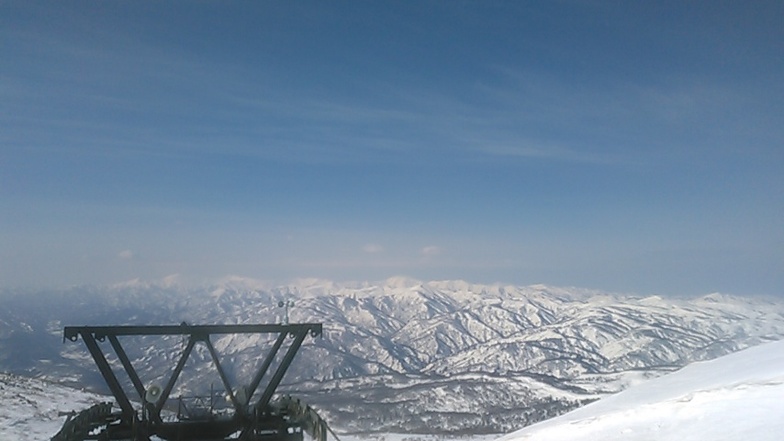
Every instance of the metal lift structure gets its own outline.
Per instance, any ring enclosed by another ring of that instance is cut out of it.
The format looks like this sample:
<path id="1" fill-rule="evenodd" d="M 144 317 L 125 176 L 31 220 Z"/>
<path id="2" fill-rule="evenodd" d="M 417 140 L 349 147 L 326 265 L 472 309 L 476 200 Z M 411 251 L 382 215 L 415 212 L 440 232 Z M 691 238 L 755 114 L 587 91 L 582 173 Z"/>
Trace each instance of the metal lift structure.
<path id="1" fill-rule="evenodd" d="M 168 326 L 70 326 L 64 328 L 64 341 L 75 342 L 82 339 L 116 401 L 119 411 L 114 410 L 111 402 L 93 406 L 69 417 L 61 430 L 51 440 L 56 441 L 112 440 L 133 441 L 150 441 L 158 439 L 169 441 L 302 441 L 304 431 L 317 441 L 326 441 L 328 432 L 334 434 L 313 409 L 300 401 L 287 396 L 274 400 L 275 392 L 304 340 L 309 336 L 314 338 L 323 334 L 321 324 L 190 325 L 184 324 Z M 175 417 L 165 412 L 170 395 L 197 343 L 206 346 L 231 406 L 218 413 L 211 407 L 196 414 L 181 406 Z M 164 386 L 153 385 L 145 387 L 121 343 L 120 337 L 133 336 L 178 336 L 188 341 Z M 246 388 L 231 384 L 210 337 L 225 334 L 278 334 L 276 339 L 259 365 L 251 382 Z M 107 341 L 138 398 L 134 400 L 130 398 L 107 358 Z M 269 377 L 268 372 L 280 353 L 284 354 Z M 265 377 L 269 378 L 261 390 L 260 386 Z M 258 400 L 252 401 L 253 395 L 258 395 Z M 280 351 L 286 345 L 285 353 Z"/>

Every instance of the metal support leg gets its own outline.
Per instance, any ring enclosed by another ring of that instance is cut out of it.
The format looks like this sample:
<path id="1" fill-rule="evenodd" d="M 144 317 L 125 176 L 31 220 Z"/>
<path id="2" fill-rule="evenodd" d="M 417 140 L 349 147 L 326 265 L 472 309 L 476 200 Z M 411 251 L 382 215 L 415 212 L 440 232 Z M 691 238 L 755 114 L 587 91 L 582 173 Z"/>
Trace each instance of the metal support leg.
<path id="1" fill-rule="evenodd" d="M 302 343 L 307 335 L 308 331 L 303 329 L 298 331 L 292 344 L 288 349 L 283 359 L 274 374 L 257 404 L 257 409 L 264 409 L 268 404 L 283 377 Z"/>
<path id="2" fill-rule="evenodd" d="M 156 418 L 160 420 L 160 413 L 172 390 L 195 344 L 196 340 L 195 336 L 192 334 L 185 349 L 168 382 L 164 388 L 154 408 L 155 412 Z"/>
<path id="3" fill-rule="evenodd" d="M 133 367 L 127 355 L 121 345 L 119 341 L 115 335 L 109 335 L 107 336 L 116 353 L 139 396 L 140 400 L 144 401 L 145 389 L 137 373 Z"/>
<path id="4" fill-rule="evenodd" d="M 217 352 L 215 350 L 208 336 L 204 340 L 204 341 L 211 355 L 216 368 L 232 403 L 238 413 L 243 413 L 243 407 L 238 400 L 226 375 L 220 364 Z"/>
<path id="5" fill-rule="evenodd" d="M 92 333 L 86 332 L 82 332 L 82 339 L 93 357 L 97 366 L 108 386 L 126 418 L 130 421 L 134 416 L 134 411 L 128 398 L 114 373 L 106 358 L 95 340 Z"/>
<path id="6" fill-rule="evenodd" d="M 245 401 L 243 405 L 247 406 L 249 404 L 252 397 L 255 393 L 263 377 L 267 372 L 270 366 L 280 349 L 287 336 L 287 332 L 284 332 L 279 334 L 279 335 L 270 351 L 265 358 L 248 389 Z"/>

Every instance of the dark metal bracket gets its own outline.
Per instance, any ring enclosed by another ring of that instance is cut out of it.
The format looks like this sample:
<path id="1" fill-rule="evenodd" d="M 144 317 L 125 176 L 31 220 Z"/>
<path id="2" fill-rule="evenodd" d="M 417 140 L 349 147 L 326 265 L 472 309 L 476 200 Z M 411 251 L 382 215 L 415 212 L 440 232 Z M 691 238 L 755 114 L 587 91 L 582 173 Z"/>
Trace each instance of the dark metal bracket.
<path id="1" fill-rule="evenodd" d="M 188 342 L 159 397 L 151 408 L 149 416 L 155 423 L 161 423 L 160 413 L 179 377 L 196 343 L 203 343 L 207 347 L 215 367 L 237 415 L 248 416 L 253 412 L 248 405 L 288 336 L 294 338 L 255 405 L 256 411 L 262 411 L 266 408 L 304 340 L 308 335 L 315 337 L 322 335 L 322 325 L 314 323 L 290 324 L 218 325 L 188 325 L 184 323 L 178 326 L 98 326 L 64 327 L 64 340 L 75 342 L 81 337 L 120 408 L 126 422 L 139 421 L 129 398 L 108 361 L 99 343 L 108 340 L 141 401 L 145 402 L 146 391 L 142 382 L 120 342 L 119 336 L 155 336 L 180 335 L 188 337 Z M 254 333 L 278 334 L 277 338 L 256 372 L 242 401 L 235 393 L 210 338 L 212 335 Z"/>

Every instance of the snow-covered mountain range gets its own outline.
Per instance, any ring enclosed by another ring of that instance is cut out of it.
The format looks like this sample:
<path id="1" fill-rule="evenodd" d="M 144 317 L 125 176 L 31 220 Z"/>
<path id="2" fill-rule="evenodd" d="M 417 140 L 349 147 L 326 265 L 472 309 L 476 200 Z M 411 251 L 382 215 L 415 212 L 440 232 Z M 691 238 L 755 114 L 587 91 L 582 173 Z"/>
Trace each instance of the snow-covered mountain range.
<path id="1" fill-rule="evenodd" d="M 784 301 L 713 294 L 693 299 L 647 297 L 543 286 L 476 285 L 460 281 L 422 282 L 398 277 L 378 283 L 339 283 L 308 279 L 278 287 L 247 279 L 230 278 L 208 287 L 187 288 L 175 283 L 129 283 L 103 288 L 80 288 L 42 292 L 4 291 L 0 296 L 7 307 L 0 311 L 0 369 L 106 391 L 82 343 L 61 342 L 64 325 L 149 324 L 227 324 L 280 322 L 285 311 L 277 306 L 280 300 L 293 300 L 290 322 L 323 322 L 323 337 L 307 340 L 281 386 L 315 406 L 332 425 L 342 431 L 503 433 L 561 413 L 693 361 L 706 360 L 784 336 Z M 130 339 L 124 344 L 145 383 L 155 382 L 168 373 L 183 345 L 181 338 L 146 338 Z M 271 341 L 255 335 L 217 337 L 214 342 L 236 384 L 247 382 Z M 196 393 L 207 384 L 221 384 L 204 349 L 188 365 L 175 393 Z"/>

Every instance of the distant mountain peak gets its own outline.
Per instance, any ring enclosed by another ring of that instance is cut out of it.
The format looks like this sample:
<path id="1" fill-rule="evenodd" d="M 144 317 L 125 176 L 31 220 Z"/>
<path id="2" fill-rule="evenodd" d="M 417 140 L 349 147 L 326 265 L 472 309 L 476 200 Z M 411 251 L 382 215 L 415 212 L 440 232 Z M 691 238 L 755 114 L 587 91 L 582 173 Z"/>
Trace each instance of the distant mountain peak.
<path id="1" fill-rule="evenodd" d="M 405 276 L 394 276 L 386 279 L 383 283 L 386 287 L 392 288 L 403 289 L 408 289 L 423 285 L 423 282 L 419 280 Z"/>
<path id="2" fill-rule="evenodd" d="M 283 382 L 290 388 L 346 430 L 424 430 L 434 423 L 421 415 L 430 415 L 457 431 L 484 427 L 499 431 L 511 429 L 566 410 L 649 377 L 660 375 L 696 360 L 707 360 L 784 335 L 784 302 L 713 294 L 692 299 L 629 295 L 540 284 L 527 286 L 477 284 L 459 280 L 423 281 L 401 276 L 375 282 L 337 282 L 321 279 L 303 279 L 280 285 L 232 275 L 216 283 L 192 287 L 136 282 L 104 289 L 96 288 L 21 294 L 4 298 L 4 309 L 0 310 L 0 368 L 52 378 L 74 378 L 94 387 L 94 369 L 81 348 L 63 344 L 59 326 L 73 324 L 280 323 L 286 311 L 277 305 L 286 298 L 295 302 L 288 310 L 290 322 L 323 322 L 324 337 L 306 342 Z M 234 365 L 232 375 L 242 379 L 250 375 L 265 341 L 241 335 L 214 342 Z M 177 341 L 126 348 L 144 379 L 158 380 L 156 372 L 182 348 Z M 197 364 L 189 365 L 191 372 L 177 387 L 184 391 L 211 383 Z M 487 415 L 488 420 L 467 418 L 461 403 L 471 403 L 469 415 Z M 488 415 L 489 408 L 504 413 L 502 418 Z M 377 420 L 356 419 L 359 408 L 365 416 Z M 341 391 L 335 395 L 323 395 L 322 390 Z"/>

